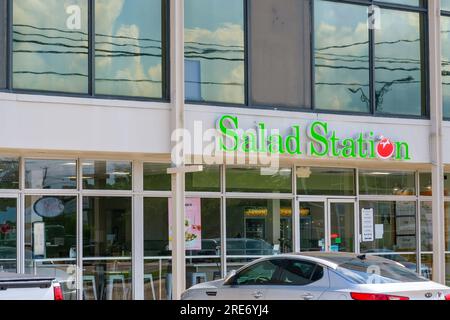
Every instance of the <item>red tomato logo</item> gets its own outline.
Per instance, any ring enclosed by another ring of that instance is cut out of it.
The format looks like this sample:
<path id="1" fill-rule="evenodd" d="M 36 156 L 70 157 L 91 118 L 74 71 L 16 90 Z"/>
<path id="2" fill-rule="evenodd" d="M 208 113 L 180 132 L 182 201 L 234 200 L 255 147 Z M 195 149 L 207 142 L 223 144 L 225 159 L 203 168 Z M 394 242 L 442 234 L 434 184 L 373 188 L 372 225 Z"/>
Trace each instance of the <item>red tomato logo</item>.
<path id="1" fill-rule="evenodd" d="M 377 150 L 378 157 L 382 159 L 388 159 L 392 157 L 394 153 L 395 149 L 395 147 L 391 140 L 383 137 L 378 143 L 376 148 Z"/>

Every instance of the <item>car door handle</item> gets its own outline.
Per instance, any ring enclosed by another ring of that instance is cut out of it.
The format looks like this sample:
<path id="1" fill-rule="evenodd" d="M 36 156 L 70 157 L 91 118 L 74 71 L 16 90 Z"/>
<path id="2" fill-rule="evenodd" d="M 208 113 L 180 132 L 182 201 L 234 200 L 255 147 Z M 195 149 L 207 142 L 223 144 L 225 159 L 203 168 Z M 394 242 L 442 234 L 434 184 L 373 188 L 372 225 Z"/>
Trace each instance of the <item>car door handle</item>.
<path id="1" fill-rule="evenodd" d="M 259 291 L 257 291 L 253 293 L 253 296 L 257 299 L 261 298 L 262 296 L 263 298 L 263 293 Z"/>
<path id="2" fill-rule="evenodd" d="M 302 295 L 302 298 L 305 300 L 312 300 L 314 299 L 314 295 L 313 295 L 309 293 Z"/>

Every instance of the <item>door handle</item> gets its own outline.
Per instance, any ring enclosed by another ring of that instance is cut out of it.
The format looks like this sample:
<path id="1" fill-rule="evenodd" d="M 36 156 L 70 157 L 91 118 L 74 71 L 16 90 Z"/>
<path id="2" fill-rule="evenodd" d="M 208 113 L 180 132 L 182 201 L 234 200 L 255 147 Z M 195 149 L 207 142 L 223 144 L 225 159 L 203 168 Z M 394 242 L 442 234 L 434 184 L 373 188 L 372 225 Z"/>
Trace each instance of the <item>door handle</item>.
<path id="1" fill-rule="evenodd" d="M 259 291 L 257 291 L 253 293 L 253 296 L 257 299 L 261 298 L 262 296 L 263 298 L 263 293 Z"/>
<path id="2" fill-rule="evenodd" d="M 305 300 L 312 300 L 314 299 L 314 295 L 310 294 L 312 293 L 308 293 L 303 295 L 302 294 L 302 298 Z"/>

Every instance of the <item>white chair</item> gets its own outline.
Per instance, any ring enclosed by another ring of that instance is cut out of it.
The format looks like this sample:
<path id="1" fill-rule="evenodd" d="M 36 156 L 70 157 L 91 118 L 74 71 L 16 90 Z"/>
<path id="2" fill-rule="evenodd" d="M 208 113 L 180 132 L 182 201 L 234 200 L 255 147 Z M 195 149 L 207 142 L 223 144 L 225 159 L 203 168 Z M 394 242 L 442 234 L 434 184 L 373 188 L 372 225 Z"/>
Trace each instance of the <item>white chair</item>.
<path id="1" fill-rule="evenodd" d="M 151 285 L 152 294 L 153 298 L 153 300 L 157 300 L 156 297 L 154 285 L 153 278 L 152 274 L 145 274 L 144 277 L 144 284 L 147 281 L 149 281 Z"/>
<path id="2" fill-rule="evenodd" d="M 90 283 L 92 287 L 93 292 L 94 300 L 97 300 L 97 293 L 95 276 L 91 275 L 83 275 L 83 295 L 85 296 L 86 294 L 86 287 L 84 284 L 86 283 Z"/>
<path id="3" fill-rule="evenodd" d="M 125 279 L 124 275 L 120 274 L 116 274 L 112 275 L 108 275 L 107 277 L 106 292 L 106 299 L 109 300 L 113 300 L 113 296 L 114 284 L 116 282 L 120 282 L 122 287 L 122 299 L 126 301 L 126 292 L 127 292 L 125 283 Z"/>

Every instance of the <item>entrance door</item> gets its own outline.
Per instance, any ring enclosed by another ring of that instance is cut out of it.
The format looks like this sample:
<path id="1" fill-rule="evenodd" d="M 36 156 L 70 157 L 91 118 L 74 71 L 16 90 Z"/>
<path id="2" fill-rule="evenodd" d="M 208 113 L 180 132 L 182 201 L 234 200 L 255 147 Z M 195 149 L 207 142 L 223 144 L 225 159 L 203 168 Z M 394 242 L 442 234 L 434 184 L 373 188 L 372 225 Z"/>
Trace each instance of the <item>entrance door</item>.
<path id="1" fill-rule="evenodd" d="M 356 220 L 355 199 L 349 199 L 317 198 L 319 199 L 302 199 L 299 201 L 300 241 L 300 251 L 324 251 L 347 252 L 356 252 L 356 247 L 358 236 Z"/>
<path id="2" fill-rule="evenodd" d="M 17 212 L 18 208 L 17 204 L 18 202 L 16 196 L 4 195 L 0 195 L 0 267 L 0 271 L 13 272 L 17 272 Z"/>

